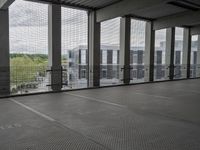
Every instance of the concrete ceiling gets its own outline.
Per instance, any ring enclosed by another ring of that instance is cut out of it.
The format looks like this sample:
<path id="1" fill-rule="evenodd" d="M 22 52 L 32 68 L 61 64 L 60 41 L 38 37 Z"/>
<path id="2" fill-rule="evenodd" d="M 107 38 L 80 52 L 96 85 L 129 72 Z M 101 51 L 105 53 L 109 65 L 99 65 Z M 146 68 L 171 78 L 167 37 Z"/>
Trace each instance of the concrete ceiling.
<path id="1" fill-rule="evenodd" d="M 175 26 L 194 26 L 200 24 L 200 19 L 198 19 L 200 16 L 200 0 L 138 0 L 123 0 L 119 2 L 101 9 L 97 10 L 97 21 L 100 22 L 109 19 L 117 17 L 121 17 L 127 15 L 135 16 L 141 18 L 152 20 L 156 22 L 156 29 Z M 172 18 L 172 22 L 171 24 L 171 20 Z"/>
<path id="2" fill-rule="evenodd" d="M 157 5 L 150 7 L 134 11 L 134 13 L 130 13 L 132 14 L 130 15 L 137 16 L 144 18 L 150 19 L 152 20 L 157 19 L 162 17 L 171 15 L 182 12 L 187 11 L 186 9 L 182 8 L 167 4 L 161 4 Z"/>
<path id="3" fill-rule="evenodd" d="M 120 1 L 122 0 L 35 0 L 36 1 L 42 1 L 50 3 L 62 4 L 64 5 L 78 7 L 80 8 L 91 9 L 95 10 L 98 9 L 111 5 Z M 33 0 L 31 0 L 33 1 L 35 1 Z"/>
<path id="4" fill-rule="evenodd" d="M 87 9 L 96 10 L 97 10 L 97 21 L 99 22 L 117 17 L 121 17 L 127 15 L 129 15 L 137 17 L 151 20 L 155 22 L 155 26 L 154 29 L 158 29 L 166 27 L 176 26 L 192 26 L 199 25 L 200 23 L 200 9 L 200 0 L 31 0 L 34 1 L 41 1 L 61 4 L 69 6 L 73 6 Z"/>
<path id="5" fill-rule="evenodd" d="M 163 17 L 172 15 L 177 14 L 182 12 L 191 11 L 197 11 L 199 7 L 199 11 L 200 9 L 200 0 L 186 0 L 187 4 L 188 5 L 183 6 L 179 6 L 172 4 L 169 3 L 172 2 L 180 2 L 178 1 L 184 2 L 181 0 L 163 0 L 163 2 L 153 6 L 148 7 L 138 10 L 133 10 L 132 16 L 133 15 L 140 16 L 140 17 L 152 19 L 157 19 Z M 194 4 L 197 8 L 198 6 L 197 10 L 192 10 L 191 6 L 193 6 Z M 190 7 L 188 8 L 185 6 L 189 5 Z"/>

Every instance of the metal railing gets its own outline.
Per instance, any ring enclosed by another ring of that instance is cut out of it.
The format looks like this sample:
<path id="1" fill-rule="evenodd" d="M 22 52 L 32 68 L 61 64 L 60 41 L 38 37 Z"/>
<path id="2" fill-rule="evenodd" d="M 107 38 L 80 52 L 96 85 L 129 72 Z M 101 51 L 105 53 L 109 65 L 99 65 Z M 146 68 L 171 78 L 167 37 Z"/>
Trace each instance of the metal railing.
<path id="1" fill-rule="evenodd" d="M 51 84 L 51 79 L 53 73 L 56 77 L 57 76 L 61 75 L 61 86 L 63 90 L 69 89 L 86 88 L 87 86 L 87 79 L 88 73 L 87 69 L 88 69 L 87 65 L 75 65 L 70 67 L 64 64 L 61 68 L 57 69 L 52 69 L 51 67 L 47 66 L 11 66 L 10 71 L 11 79 L 10 83 L 11 90 L 11 94 L 15 94 L 34 93 L 47 91 L 51 91 L 52 86 L 56 86 Z"/>

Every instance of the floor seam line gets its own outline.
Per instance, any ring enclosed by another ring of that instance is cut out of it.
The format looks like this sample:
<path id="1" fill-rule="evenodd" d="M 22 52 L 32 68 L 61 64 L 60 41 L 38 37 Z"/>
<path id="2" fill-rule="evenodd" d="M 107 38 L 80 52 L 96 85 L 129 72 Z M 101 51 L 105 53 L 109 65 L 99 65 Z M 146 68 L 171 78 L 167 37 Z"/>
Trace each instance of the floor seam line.
<path id="1" fill-rule="evenodd" d="M 104 100 L 94 98 L 81 95 L 68 93 L 62 92 L 66 95 L 75 96 L 76 97 L 83 98 L 93 101 L 97 102 L 111 105 L 116 106 L 122 108 L 126 108 L 126 106 L 124 105 L 122 105 L 114 103 L 108 102 Z"/>
<path id="2" fill-rule="evenodd" d="M 103 147 L 104 148 L 108 149 L 106 150 L 111 150 L 111 149 L 100 143 L 94 140 L 90 137 L 83 134 L 84 133 L 79 132 L 74 129 L 71 128 L 66 125 L 65 125 L 61 122 L 50 117 L 38 111 L 37 111 L 34 109 L 24 104 L 19 102 L 13 98 L 9 98 L 10 100 L 11 101 L 30 111 L 38 115 L 43 118 L 44 118 L 49 121 L 53 122 L 60 126 L 62 126 L 62 128 L 67 128 L 69 130 L 73 131 L 75 133 L 84 137 L 90 141 L 95 143 Z"/>
<path id="3" fill-rule="evenodd" d="M 34 109 L 24 104 L 19 102 L 13 98 L 9 98 L 10 100 L 11 101 L 15 103 L 16 104 L 17 104 L 22 107 L 34 113 L 43 118 L 44 118 L 49 121 L 53 122 L 57 121 L 56 120 L 49 116 Z"/>

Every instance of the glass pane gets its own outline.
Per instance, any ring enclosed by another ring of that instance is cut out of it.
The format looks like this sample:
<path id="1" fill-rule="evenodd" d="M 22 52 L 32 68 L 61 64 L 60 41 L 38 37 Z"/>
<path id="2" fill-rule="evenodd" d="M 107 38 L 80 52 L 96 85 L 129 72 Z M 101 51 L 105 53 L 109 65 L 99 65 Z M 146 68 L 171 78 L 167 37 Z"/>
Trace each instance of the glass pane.
<path id="1" fill-rule="evenodd" d="M 63 87 L 64 89 L 85 88 L 87 87 L 88 73 L 88 63 L 87 59 L 88 53 L 88 18 L 87 11 L 75 9 L 64 7 L 63 6 L 61 11 L 62 15 L 62 21 L 61 19 L 62 25 L 62 65 L 64 70 L 63 75 L 63 81 L 64 85 Z"/>
<path id="2" fill-rule="evenodd" d="M 140 82 L 144 82 L 144 63 L 145 41 L 146 23 L 145 21 L 135 20 L 136 19 L 131 19 L 131 39 L 130 60 L 130 68 L 131 66 L 130 74 L 131 82 L 133 83 Z"/>
<path id="3" fill-rule="evenodd" d="M 118 84 L 120 83 L 119 74 L 120 67 L 119 66 L 119 58 L 120 40 L 120 18 L 114 18 L 116 19 L 109 20 L 101 23 L 101 55 L 100 74 L 100 85 L 103 86 L 109 85 Z"/>
<path id="4" fill-rule="evenodd" d="M 11 69 L 10 67 L 11 75 L 11 90 L 12 94 L 30 93 L 35 92 L 39 92 L 48 90 L 47 85 L 49 80 L 46 71 L 48 63 L 48 5 L 46 4 L 30 2 L 29 1 L 17 0 L 9 8 L 9 19 L 10 25 L 9 23 L 10 35 L 10 61 Z"/>
<path id="5" fill-rule="evenodd" d="M 166 76 L 166 68 L 167 68 L 165 59 L 166 51 L 166 29 L 161 29 L 163 30 L 157 30 L 155 33 L 155 50 L 154 67 L 154 80 L 156 81 L 161 80 L 165 80 L 169 77 Z"/>

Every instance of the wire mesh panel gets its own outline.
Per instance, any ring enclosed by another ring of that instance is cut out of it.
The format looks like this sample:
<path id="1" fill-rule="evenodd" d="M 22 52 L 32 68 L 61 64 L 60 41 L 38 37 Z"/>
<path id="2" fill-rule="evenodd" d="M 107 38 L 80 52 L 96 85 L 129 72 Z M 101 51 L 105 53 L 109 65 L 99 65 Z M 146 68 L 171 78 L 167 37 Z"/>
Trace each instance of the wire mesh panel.
<path id="1" fill-rule="evenodd" d="M 166 69 L 169 69 L 167 65 L 166 64 L 166 29 L 161 29 L 163 30 L 157 30 L 155 33 L 155 48 L 154 65 L 154 80 L 156 81 L 161 80 L 165 80 L 169 77 L 166 77 Z"/>
<path id="2" fill-rule="evenodd" d="M 191 53 L 190 68 L 190 77 L 193 78 L 200 77 L 200 64 L 198 64 L 198 55 L 199 51 L 198 49 L 199 35 L 193 35 L 191 41 L 192 39 L 191 44 Z"/>
<path id="3" fill-rule="evenodd" d="M 62 27 L 62 65 L 64 70 L 66 70 L 63 74 L 63 82 L 64 84 L 63 89 L 85 88 L 87 87 L 88 75 L 88 22 L 88 18 L 87 11 L 75 9 L 64 7 L 63 6 L 61 10 L 62 16 L 62 21 L 61 19 Z"/>
<path id="4" fill-rule="evenodd" d="M 179 79 L 184 78 L 184 73 L 186 76 L 187 68 L 186 70 L 187 66 L 186 64 L 183 64 L 183 44 L 184 32 L 184 28 L 182 28 L 176 27 L 175 30 L 175 46 L 174 53 L 175 51 L 174 56 L 174 79 Z"/>
<path id="5" fill-rule="evenodd" d="M 9 19 L 10 25 L 9 23 L 10 35 L 10 62 L 11 68 L 10 66 L 11 78 L 11 90 L 12 94 L 39 92 L 49 90 L 46 86 L 49 82 L 48 78 L 48 74 L 45 72 L 48 67 L 48 5 L 46 4 L 37 3 L 26 1 L 20 0 L 16 0 L 9 8 Z"/>
<path id="6" fill-rule="evenodd" d="M 120 68 L 123 68 L 123 66 L 120 67 L 119 63 L 120 49 L 120 18 L 115 18 L 110 20 L 102 22 L 101 25 L 101 52 L 100 61 L 100 85 L 102 86 L 118 84 L 122 81 L 119 78 Z"/>
<path id="7" fill-rule="evenodd" d="M 144 82 L 144 73 L 145 75 L 144 68 L 144 63 L 145 45 L 145 38 L 146 26 L 146 22 L 144 21 L 133 19 L 131 19 L 131 43 L 130 48 L 131 46 L 130 53 L 130 64 L 131 68 L 130 73 L 131 82 L 133 83 L 140 82 Z"/>

